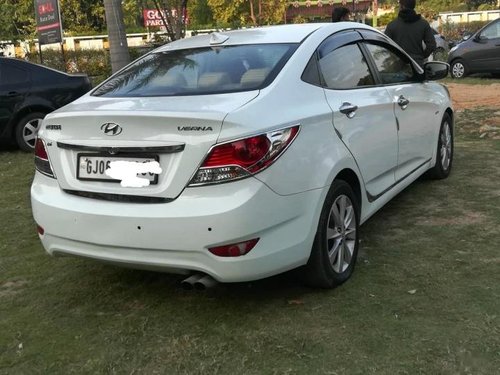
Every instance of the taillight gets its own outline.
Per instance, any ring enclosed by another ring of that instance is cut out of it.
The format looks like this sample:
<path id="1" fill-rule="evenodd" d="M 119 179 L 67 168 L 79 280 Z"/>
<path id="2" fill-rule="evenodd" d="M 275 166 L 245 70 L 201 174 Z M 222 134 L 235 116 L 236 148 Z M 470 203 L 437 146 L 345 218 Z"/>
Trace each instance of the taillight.
<path id="1" fill-rule="evenodd" d="M 258 238 L 247 241 L 233 244 L 220 246 L 209 248 L 209 250 L 212 254 L 223 257 L 236 257 L 241 256 L 246 254 L 253 249 L 259 240 Z"/>
<path id="2" fill-rule="evenodd" d="M 192 179 L 189 185 L 194 186 L 230 181 L 244 178 L 261 171 L 271 165 L 281 154 L 294 139 L 299 130 L 299 126 L 292 127 L 242 139 L 217 145 L 212 148 L 201 166 Z"/>
<path id="3" fill-rule="evenodd" d="M 55 176 L 53 172 L 49 161 L 44 142 L 38 137 L 35 144 L 35 152 L 34 150 L 35 158 L 35 166 L 36 170 L 45 175 L 50 177 L 55 178 Z"/>

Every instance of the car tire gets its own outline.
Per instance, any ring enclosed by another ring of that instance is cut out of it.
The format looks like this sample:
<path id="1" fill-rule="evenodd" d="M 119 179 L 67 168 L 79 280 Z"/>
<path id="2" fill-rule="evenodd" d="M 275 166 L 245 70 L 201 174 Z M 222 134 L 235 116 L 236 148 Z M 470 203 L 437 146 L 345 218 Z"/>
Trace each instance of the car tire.
<path id="1" fill-rule="evenodd" d="M 452 169 L 454 145 L 453 136 L 453 123 L 449 114 L 445 112 L 440 128 L 437 145 L 436 158 L 436 162 L 433 168 L 428 171 L 428 176 L 433 179 L 444 179 L 448 177 Z"/>
<path id="2" fill-rule="evenodd" d="M 20 149 L 24 151 L 29 152 L 33 151 L 36 141 L 36 137 L 42 121 L 46 114 L 42 112 L 32 112 L 25 116 L 20 119 L 16 125 L 15 132 L 15 139 L 17 144 Z"/>
<path id="3" fill-rule="evenodd" d="M 301 273 L 304 282 L 309 286 L 323 288 L 333 288 L 345 282 L 353 273 L 358 251 L 359 241 L 358 237 L 359 217 L 360 210 L 356 197 L 350 185 L 341 180 L 335 180 L 330 188 L 324 203 L 310 257 L 307 264 Z"/>
<path id="4" fill-rule="evenodd" d="M 463 60 L 456 60 L 452 62 L 450 69 L 450 73 L 453 78 L 458 79 L 464 78 L 469 72 L 468 68 L 466 64 Z"/>

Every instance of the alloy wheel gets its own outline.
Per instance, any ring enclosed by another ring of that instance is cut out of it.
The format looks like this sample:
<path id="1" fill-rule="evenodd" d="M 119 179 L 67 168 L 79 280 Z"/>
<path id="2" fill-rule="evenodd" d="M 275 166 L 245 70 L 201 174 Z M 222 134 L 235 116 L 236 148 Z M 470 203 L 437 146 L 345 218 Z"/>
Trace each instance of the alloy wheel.
<path id="1" fill-rule="evenodd" d="M 453 64 L 452 69 L 452 73 L 453 77 L 457 78 L 461 78 L 464 76 L 465 72 L 465 67 L 461 62 L 457 62 Z"/>
<path id="2" fill-rule="evenodd" d="M 440 136 L 441 147 L 440 151 L 441 159 L 441 165 L 444 171 L 449 169 L 451 159 L 452 147 L 452 140 L 450 126 L 448 122 L 444 122 L 442 128 Z"/>
<path id="3" fill-rule="evenodd" d="M 356 242 L 356 214 L 352 203 L 348 196 L 344 195 L 339 195 L 333 204 L 329 214 L 326 236 L 328 255 L 331 264 L 334 271 L 339 274 L 345 271 L 353 260 L 353 255 Z"/>
<path id="4" fill-rule="evenodd" d="M 36 118 L 30 120 L 23 126 L 22 135 L 24 141 L 29 147 L 34 148 L 37 135 L 43 119 L 41 118 Z"/>

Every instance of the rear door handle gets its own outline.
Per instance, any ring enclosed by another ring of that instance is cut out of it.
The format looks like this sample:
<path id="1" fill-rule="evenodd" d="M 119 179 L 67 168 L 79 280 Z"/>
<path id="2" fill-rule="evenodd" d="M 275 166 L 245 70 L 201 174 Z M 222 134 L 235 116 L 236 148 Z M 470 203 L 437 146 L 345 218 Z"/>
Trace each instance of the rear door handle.
<path id="1" fill-rule="evenodd" d="M 345 102 L 340 106 L 339 111 L 344 114 L 350 119 L 354 117 L 358 108 L 358 106 L 352 104 L 347 102 Z"/>
<path id="2" fill-rule="evenodd" d="M 400 95 L 397 101 L 397 103 L 401 108 L 401 109 L 405 110 L 409 104 L 410 102 L 409 100 L 402 95 Z"/>
<path id="3" fill-rule="evenodd" d="M 7 97 L 8 96 L 10 97 L 19 95 L 20 94 L 16 91 L 11 91 L 7 93 Z"/>

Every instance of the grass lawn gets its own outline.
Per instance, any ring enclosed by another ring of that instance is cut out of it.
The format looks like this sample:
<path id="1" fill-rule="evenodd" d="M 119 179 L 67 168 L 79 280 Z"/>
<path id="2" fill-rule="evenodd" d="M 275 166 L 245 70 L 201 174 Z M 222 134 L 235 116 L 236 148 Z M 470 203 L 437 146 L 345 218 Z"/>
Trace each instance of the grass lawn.
<path id="1" fill-rule="evenodd" d="M 14 151 L 0 150 L 0 374 L 69 374 L 73 373 L 164 374 L 180 373 L 205 374 L 500 374 L 500 141 L 478 136 L 471 125 L 475 112 L 469 111 L 458 120 L 454 170 L 449 179 L 442 181 L 417 181 L 380 211 L 361 228 L 361 250 L 357 268 L 351 280 L 340 288 L 329 291 L 304 288 L 290 273 L 254 283 L 222 285 L 204 292 L 184 291 L 178 286 L 179 276 L 123 269 L 75 258 L 52 258 L 45 254 L 38 240 L 30 212 L 29 187 L 33 172 L 32 156 Z M 478 119 L 494 112 L 477 111 Z"/>

